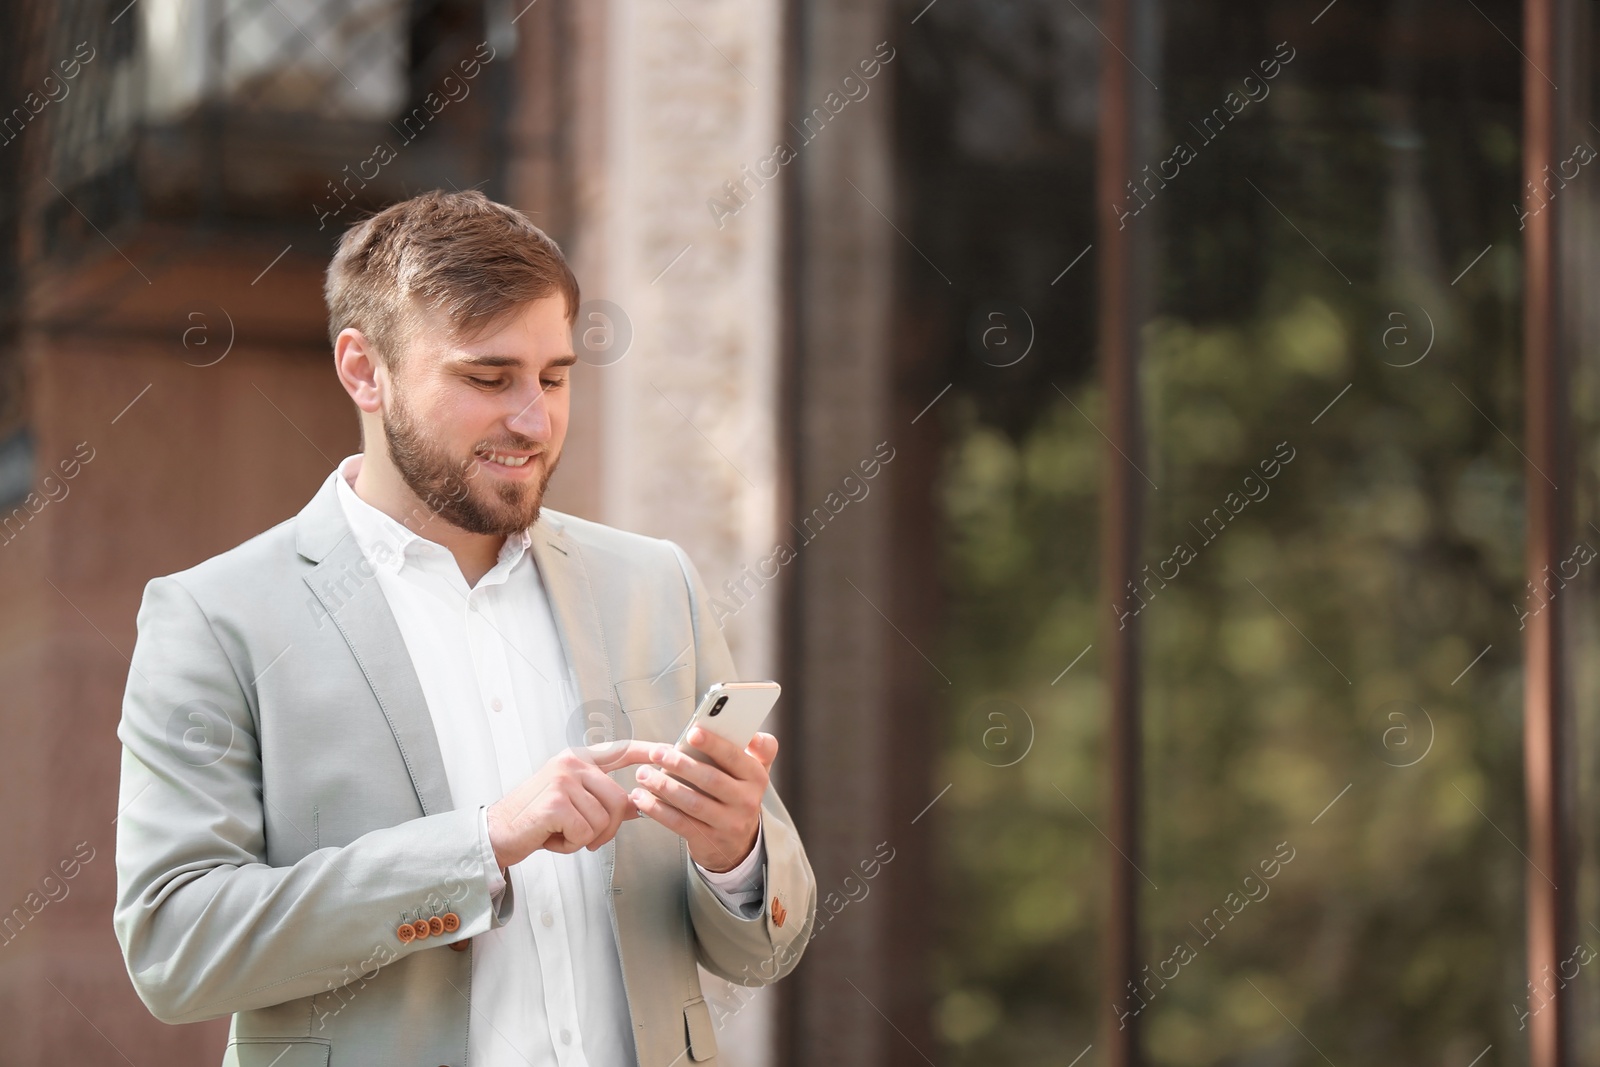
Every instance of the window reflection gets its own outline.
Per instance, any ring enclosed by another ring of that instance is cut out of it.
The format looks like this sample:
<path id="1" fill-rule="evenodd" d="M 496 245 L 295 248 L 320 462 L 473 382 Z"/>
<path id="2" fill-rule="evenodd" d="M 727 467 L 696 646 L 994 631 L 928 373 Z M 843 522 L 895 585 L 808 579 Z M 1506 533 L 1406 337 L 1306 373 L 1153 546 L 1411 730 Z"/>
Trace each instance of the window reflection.
<path id="1" fill-rule="evenodd" d="M 1106 442 L 1093 339 L 1095 270 L 1062 270 L 1095 239 L 1094 167 L 1099 5 L 936 5 L 916 24 L 901 75 L 901 172 L 915 221 L 909 240 L 952 275 L 954 292 L 905 261 L 906 319 L 935 321 L 915 343 L 957 383 L 943 404 L 946 647 L 962 650 L 949 703 L 951 792 L 941 810 L 949 868 L 933 1017 L 950 1063 L 1066 1062 L 1120 1020 L 1141 1024 L 1149 1062 L 1195 1065 L 1263 1058 L 1351 1060 L 1468 1063 L 1486 1047 L 1519 1049 L 1524 939 L 1522 829 L 1520 645 L 1512 606 L 1523 586 L 1519 238 L 1521 57 L 1494 28 L 1516 35 L 1517 8 L 1414 2 L 1317 10 L 1269 0 L 1229 10 L 1165 4 L 1147 25 L 1156 111 L 1137 138 L 1151 167 L 1129 174 L 1124 222 L 1149 239 L 1142 361 L 1148 446 L 1143 579 L 1116 604 L 1104 604 L 1097 571 Z M 1141 980 L 1112 999 L 1100 982 L 1107 864 L 1123 862 L 1105 842 L 1104 681 L 1096 642 L 1125 614 L 1143 625 L 1144 747 Z M 1032 757 L 1011 768 L 982 765 L 966 754 L 969 713 L 1002 691 L 1026 710 L 1038 732 Z M 1039 328 L 1030 358 L 1008 367 L 971 352 L 963 315 L 1001 300 L 1025 307 Z"/>
<path id="2" fill-rule="evenodd" d="M 407 88 L 409 3 L 399 0 L 341 0 L 329 4 L 315 0 L 142 0 L 137 9 L 142 22 L 146 53 L 146 110 L 151 120 L 173 120 L 208 102 L 266 112 L 309 112 L 328 117 L 381 118 L 397 112 L 405 102 Z"/>

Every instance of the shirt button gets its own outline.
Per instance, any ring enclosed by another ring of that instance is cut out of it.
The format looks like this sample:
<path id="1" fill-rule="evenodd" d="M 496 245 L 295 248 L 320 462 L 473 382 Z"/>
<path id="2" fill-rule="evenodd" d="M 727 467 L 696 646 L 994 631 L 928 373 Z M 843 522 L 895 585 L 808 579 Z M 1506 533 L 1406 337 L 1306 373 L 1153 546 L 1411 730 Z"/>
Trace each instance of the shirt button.
<path id="1" fill-rule="evenodd" d="M 565 1044 L 571 1044 L 571 1035 L 570 1030 L 563 1028 L 560 1033 L 561 1041 Z"/>
<path id="2" fill-rule="evenodd" d="M 502 701 L 497 697 L 491 699 L 490 706 L 493 711 L 498 712 L 503 709 Z"/>
<path id="3" fill-rule="evenodd" d="M 552 927 L 554 921 L 552 913 L 547 911 L 542 914 L 541 919 L 542 922 L 545 927 Z"/>

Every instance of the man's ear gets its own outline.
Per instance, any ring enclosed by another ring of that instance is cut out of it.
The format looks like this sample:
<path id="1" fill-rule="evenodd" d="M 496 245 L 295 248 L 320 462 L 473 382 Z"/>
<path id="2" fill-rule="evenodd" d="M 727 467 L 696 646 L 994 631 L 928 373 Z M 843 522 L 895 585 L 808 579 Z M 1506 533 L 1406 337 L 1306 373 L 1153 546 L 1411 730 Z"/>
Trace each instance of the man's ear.
<path id="1" fill-rule="evenodd" d="M 346 327 L 336 336 L 333 354 L 336 372 L 342 385 L 360 410 L 370 414 L 377 414 L 382 408 L 382 378 L 387 377 L 387 372 L 374 346 L 358 328 Z"/>

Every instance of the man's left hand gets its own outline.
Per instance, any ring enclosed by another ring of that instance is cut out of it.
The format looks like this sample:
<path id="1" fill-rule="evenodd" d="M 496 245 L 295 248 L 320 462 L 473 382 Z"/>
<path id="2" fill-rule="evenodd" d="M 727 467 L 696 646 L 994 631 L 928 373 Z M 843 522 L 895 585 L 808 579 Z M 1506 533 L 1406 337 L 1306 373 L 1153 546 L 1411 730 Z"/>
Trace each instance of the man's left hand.
<path id="1" fill-rule="evenodd" d="M 737 866 L 754 848 L 760 824 L 760 805 L 769 783 L 769 770 L 780 746 L 775 736 L 759 732 L 743 750 L 731 742 L 697 726 L 690 733 L 688 743 L 709 757 L 712 762 L 701 762 L 668 745 L 661 747 L 653 765 L 639 767 L 636 776 L 641 785 L 629 794 L 640 812 L 686 839 L 691 858 L 709 872 L 725 872 Z M 690 784 L 675 781 L 668 772 Z"/>

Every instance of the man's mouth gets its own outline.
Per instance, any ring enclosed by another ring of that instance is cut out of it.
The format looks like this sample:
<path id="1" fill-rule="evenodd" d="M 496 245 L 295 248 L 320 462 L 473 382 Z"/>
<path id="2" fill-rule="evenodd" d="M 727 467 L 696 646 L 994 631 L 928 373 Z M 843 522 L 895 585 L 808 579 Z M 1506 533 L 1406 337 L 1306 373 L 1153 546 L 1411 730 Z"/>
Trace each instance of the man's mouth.
<path id="1" fill-rule="evenodd" d="M 517 455 L 519 454 L 490 451 L 478 453 L 479 458 L 509 467 L 516 468 L 524 466 L 538 454 L 533 454 Z"/>

